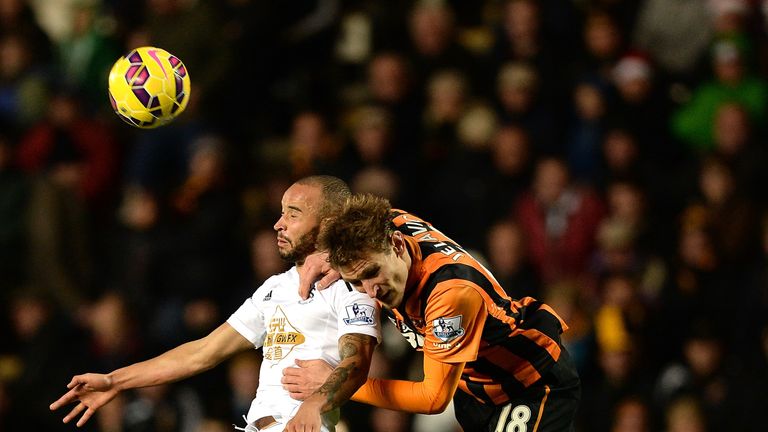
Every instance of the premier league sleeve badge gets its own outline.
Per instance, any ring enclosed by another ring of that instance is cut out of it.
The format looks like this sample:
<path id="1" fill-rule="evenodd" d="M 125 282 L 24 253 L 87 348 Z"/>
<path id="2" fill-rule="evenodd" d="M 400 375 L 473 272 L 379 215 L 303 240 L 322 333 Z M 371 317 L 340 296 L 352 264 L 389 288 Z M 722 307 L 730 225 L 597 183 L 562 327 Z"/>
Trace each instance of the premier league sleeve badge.
<path id="1" fill-rule="evenodd" d="M 462 315 L 451 317 L 441 317 L 433 320 L 433 334 L 439 339 L 444 342 L 448 342 L 461 336 L 466 332 L 462 327 Z"/>
<path id="2" fill-rule="evenodd" d="M 349 305 L 345 307 L 347 318 L 342 319 L 346 325 L 374 325 L 374 320 L 375 308 L 370 305 L 360 304 L 354 303 L 356 304 Z"/>

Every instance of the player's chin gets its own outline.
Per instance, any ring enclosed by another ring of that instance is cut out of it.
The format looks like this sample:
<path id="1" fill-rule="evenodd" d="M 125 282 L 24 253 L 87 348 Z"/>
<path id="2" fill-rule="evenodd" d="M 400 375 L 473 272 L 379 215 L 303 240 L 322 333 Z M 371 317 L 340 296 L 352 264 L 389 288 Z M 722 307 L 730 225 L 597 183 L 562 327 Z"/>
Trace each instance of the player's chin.
<path id="1" fill-rule="evenodd" d="M 377 296 L 377 300 L 384 305 L 388 307 L 393 308 L 397 306 L 396 301 L 397 303 L 396 295 L 397 294 L 392 291 L 388 291 L 381 296 Z"/>

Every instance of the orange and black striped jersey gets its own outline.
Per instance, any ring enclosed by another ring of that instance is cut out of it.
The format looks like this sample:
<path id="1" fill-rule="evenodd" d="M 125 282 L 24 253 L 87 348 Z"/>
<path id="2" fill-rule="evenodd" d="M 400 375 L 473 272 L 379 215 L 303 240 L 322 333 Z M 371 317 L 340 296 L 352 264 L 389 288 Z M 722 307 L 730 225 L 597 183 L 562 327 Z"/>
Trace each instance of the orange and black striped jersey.
<path id="1" fill-rule="evenodd" d="M 456 243 L 422 219 L 401 210 L 393 210 L 393 227 L 404 234 L 412 260 L 403 302 L 398 309 L 387 310 L 390 318 L 412 345 L 431 358 L 444 363 L 466 362 L 459 388 L 486 404 L 501 405 L 540 379 L 561 357 L 560 334 L 568 328 L 561 318 L 547 305 L 531 297 L 525 297 L 518 300 L 511 299 L 489 271 Z"/>

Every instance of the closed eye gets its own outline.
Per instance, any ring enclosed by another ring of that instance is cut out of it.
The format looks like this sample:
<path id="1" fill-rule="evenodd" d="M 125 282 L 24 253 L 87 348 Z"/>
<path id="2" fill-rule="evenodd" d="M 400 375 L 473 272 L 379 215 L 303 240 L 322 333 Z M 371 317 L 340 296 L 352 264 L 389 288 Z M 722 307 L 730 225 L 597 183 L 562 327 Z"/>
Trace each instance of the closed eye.
<path id="1" fill-rule="evenodd" d="M 372 265 L 364 270 L 360 275 L 360 279 L 363 280 L 375 278 L 379 274 L 380 270 L 380 266 L 376 265 Z"/>

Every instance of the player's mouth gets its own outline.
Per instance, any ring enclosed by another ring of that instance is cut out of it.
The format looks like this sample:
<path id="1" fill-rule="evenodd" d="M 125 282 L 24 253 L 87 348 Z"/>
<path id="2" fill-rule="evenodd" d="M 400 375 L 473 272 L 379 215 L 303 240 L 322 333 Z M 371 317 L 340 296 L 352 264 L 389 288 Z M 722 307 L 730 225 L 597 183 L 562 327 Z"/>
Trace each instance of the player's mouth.
<path id="1" fill-rule="evenodd" d="M 379 286 L 378 292 L 376 294 L 376 298 L 381 302 L 387 305 L 388 305 L 392 304 L 390 303 L 393 299 L 393 290 L 389 289 Z"/>
<path id="2" fill-rule="evenodd" d="M 280 246 L 290 246 L 290 241 L 283 237 L 278 236 L 277 239 L 277 245 Z"/>

